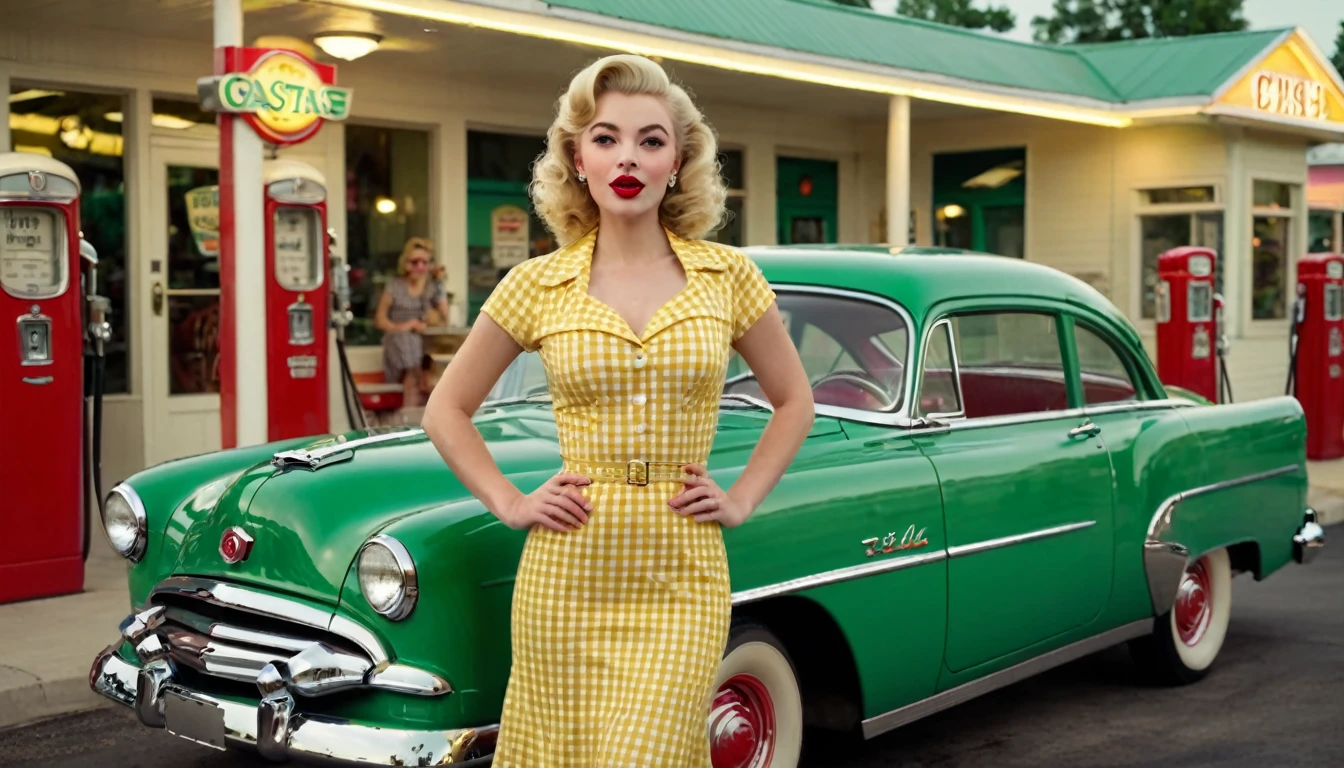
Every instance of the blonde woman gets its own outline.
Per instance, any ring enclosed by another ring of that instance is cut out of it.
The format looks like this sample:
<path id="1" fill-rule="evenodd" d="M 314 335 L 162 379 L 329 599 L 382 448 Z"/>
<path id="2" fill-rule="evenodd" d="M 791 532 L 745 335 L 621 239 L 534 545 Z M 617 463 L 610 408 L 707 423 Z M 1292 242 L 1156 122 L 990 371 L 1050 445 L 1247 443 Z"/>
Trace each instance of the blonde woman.
<path id="1" fill-rule="evenodd" d="M 604 57 L 576 75 L 561 100 L 530 188 L 536 210 L 564 246 L 513 268 L 488 298 L 473 329 L 431 395 L 422 425 L 453 472 L 505 526 L 529 530 L 512 595 L 512 667 L 493 764 L 496 768 L 710 768 L 707 720 L 715 675 L 729 635 L 730 582 L 721 529 L 742 525 L 777 483 L 813 423 L 810 385 L 761 271 L 741 252 L 700 239 L 722 221 L 726 191 L 718 168 L 715 136 L 694 104 L 657 64 L 641 56 Z M 506 366 L 523 350 L 539 352 L 547 372 L 563 463 L 559 474 L 527 494 L 501 475 L 471 417 Z M 736 349 L 757 376 L 775 411 L 743 474 L 726 490 L 705 471 L 731 349 Z M 625 470 L 631 460 L 648 461 L 648 485 L 627 484 Z"/>
<path id="2" fill-rule="evenodd" d="M 426 390 L 423 367 L 424 349 L 421 333 L 426 327 L 430 309 L 436 309 L 443 318 L 448 318 L 448 305 L 440 283 L 431 278 L 432 260 L 432 243 L 425 238 L 413 237 L 406 242 L 398 261 L 397 276 L 386 284 L 375 313 L 375 327 L 383 332 L 383 366 L 386 381 L 403 383 L 403 409 L 419 408 L 421 394 Z"/>

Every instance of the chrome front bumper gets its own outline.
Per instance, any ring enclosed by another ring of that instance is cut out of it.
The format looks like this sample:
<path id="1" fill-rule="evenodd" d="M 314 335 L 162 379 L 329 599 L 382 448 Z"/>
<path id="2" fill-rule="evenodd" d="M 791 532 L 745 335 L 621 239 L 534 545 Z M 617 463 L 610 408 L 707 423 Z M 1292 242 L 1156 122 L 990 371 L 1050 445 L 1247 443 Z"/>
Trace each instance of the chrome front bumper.
<path id="1" fill-rule="evenodd" d="M 175 679 L 172 662 L 157 635 L 142 632 L 135 650 L 140 664 L 127 662 L 118 652 L 127 636 L 97 654 L 89 674 L 92 690 L 133 709 L 142 723 L 217 749 L 238 746 L 256 749 L 262 756 L 277 762 L 291 759 L 334 765 L 443 765 L 488 766 L 498 726 L 430 731 L 399 730 L 355 724 L 343 719 L 297 711 L 295 690 L 315 680 L 330 681 L 330 669 L 320 668 L 327 658 L 320 649 L 288 662 L 267 666 L 257 681 L 261 700 L 255 704 L 220 698 L 188 688 Z M 318 662 L 303 668 L 303 662 Z M 340 653 L 329 657 L 339 661 Z"/>
<path id="2" fill-rule="evenodd" d="M 1308 507 L 1304 514 L 1303 523 L 1293 538 L 1293 557 L 1296 562 L 1302 564 L 1310 563 L 1323 549 L 1325 545 L 1325 531 L 1318 521 L 1317 515 L 1314 509 Z"/>

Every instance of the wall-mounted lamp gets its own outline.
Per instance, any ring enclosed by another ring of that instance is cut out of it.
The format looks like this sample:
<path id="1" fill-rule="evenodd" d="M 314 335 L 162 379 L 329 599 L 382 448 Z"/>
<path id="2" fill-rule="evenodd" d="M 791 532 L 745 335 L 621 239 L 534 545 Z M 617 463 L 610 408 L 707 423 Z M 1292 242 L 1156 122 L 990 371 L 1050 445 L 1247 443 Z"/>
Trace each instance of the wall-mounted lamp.
<path id="1" fill-rule="evenodd" d="M 340 31 L 322 33 L 314 37 L 314 43 L 329 55 L 345 60 L 351 61 L 366 55 L 377 49 L 382 39 L 380 35 L 364 32 Z"/>

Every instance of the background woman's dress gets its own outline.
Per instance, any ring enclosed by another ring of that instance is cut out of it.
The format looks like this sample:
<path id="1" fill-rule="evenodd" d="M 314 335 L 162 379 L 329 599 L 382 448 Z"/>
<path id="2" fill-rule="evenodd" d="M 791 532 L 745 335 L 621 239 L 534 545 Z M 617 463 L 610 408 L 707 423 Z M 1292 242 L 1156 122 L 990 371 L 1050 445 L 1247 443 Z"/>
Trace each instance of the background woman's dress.
<path id="1" fill-rule="evenodd" d="M 419 296 L 411 295 L 408 281 L 403 277 L 397 277 L 387 283 L 386 290 L 391 299 L 387 318 L 395 324 L 417 319 L 425 319 L 427 313 L 443 295 L 442 288 L 438 281 L 432 279 L 426 280 Z M 422 335 L 412 331 L 385 333 L 383 337 L 383 365 L 386 382 L 401 382 L 407 370 L 419 370 L 422 366 L 424 351 Z"/>
<path id="2" fill-rule="evenodd" d="M 646 486 L 599 480 L 582 489 L 593 505 L 587 526 L 563 534 L 536 525 L 528 535 L 514 586 L 512 614 L 512 668 L 493 765 L 498 768 L 711 768 L 707 723 L 714 678 L 727 641 L 731 610 L 729 574 L 720 524 L 684 517 L 667 505 L 682 490 L 680 465 L 705 462 L 715 435 L 720 397 L 732 342 L 768 309 L 775 296 L 756 267 L 742 254 L 716 245 L 668 237 L 687 274 L 687 287 L 656 312 L 643 334 L 636 334 L 615 311 L 587 293 L 595 231 L 570 246 L 512 269 L 481 308 L 527 350 L 539 350 L 546 368 L 565 470 L 592 477 L 600 468 L 622 467 L 630 459 L 669 463 Z"/>

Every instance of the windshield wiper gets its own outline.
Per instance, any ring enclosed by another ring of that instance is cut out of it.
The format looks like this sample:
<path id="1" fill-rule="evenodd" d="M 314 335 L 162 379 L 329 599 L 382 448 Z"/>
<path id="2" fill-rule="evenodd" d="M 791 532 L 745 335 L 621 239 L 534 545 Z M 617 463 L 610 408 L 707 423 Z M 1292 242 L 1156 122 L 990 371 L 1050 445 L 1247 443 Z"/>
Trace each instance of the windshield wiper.
<path id="1" fill-rule="evenodd" d="M 757 398 L 747 395 L 735 393 L 722 393 L 719 404 L 723 405 L 725 400 L 735 404 L 739 403 L 742 405 L 733 405 L 728 407 L 758 409 L 773 412 L 772 406 L 767 402 Z"/>

